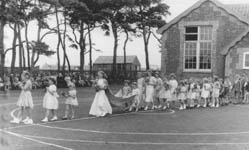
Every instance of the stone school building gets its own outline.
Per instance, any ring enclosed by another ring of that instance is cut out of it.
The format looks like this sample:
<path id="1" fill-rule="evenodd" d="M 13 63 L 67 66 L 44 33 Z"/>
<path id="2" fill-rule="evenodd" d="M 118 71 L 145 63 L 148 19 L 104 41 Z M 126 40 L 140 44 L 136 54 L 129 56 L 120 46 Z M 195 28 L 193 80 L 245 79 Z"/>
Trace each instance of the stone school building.
<path id="1" fill-rule="evenodd" d="M 241 4 L 232 4 L 226 5 L 216 0 L 200 0 L 191 7 L 168 23 L 157 31 L 162 37 L 163 44 L 162 49 L 162 57 L 161 68 L 162 72 L 167 74 L 174 73 L 176 74 L 178 78 L 184 78 L 195 77 L 199 78 L 217 75 L 220 77 L 228 76 L 229 77 L 239 73 L 247 73 L 249 76 L 249 5 Z"/>

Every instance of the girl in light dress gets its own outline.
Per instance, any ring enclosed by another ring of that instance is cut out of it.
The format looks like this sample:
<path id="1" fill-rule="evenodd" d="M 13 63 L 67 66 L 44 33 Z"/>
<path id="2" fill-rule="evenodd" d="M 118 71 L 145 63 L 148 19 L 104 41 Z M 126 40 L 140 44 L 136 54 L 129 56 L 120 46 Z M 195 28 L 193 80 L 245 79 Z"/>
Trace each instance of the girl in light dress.
<path id="1" fill-rule="evenodd" d="M 165 78 L 163 84 L 162 88 L 160 92 L 160 99 L 161 103 L 163 106 L 163 110 L 167 110 L 165 109 L 169 108 L 169 100 L 171 100 L 171 93 L 170 86 L 168 82 L 167 78 Z"/>
<path id="2" fill-rule="evenodd" d="M 203 84 L 202 88 L 201 97 L 203 101 L 202 104 L 204 105 L 202 105 L 204 108 L 207 107 L 208 99 L 210 96 L 211 86 L 208 82 L 208 79 L 206 78 L 203 79 Z"/>
<path id="3" fill-rule="evenodd" d="M 169 107 L 175 107 L 176 105 L 177 97 L 177 93 L 178 83 L 176 79 L 176 76 L 173 74 L 171 74 L 170 77 L 169 84 L 168 82 L 170 90 L 170 95 L 171 95 L 169 100 L 168 100 L 171 106 Z"/>
<path id="4" fill-rule="evenodd" d="M 145 80 L 142 73 L 138 73 L 137 86 L 139 90 L 139 102 L 138 106 L 139 108 L 144 107 L 145 92 Z"/>
<path id="5" fill-rule="evenodd" d="M 156 108 L 155 107 L 154 102 L 154 97 L 155 91 L 156 81 L 155 77 L 152 76 L 152 72 L 150 71 L 147 72 L 148 76 L 147 76 L 145 81 L 146 83 L 146 93 L 145 91 L 146 95 L 145 97 L 146 107 L 145 106 L 144 110 L 148 110 L 150 104 L 151 105 L 152 103 L 152 109 Z"/>
<path id="6" fill-rule="evenodd" d="M 89 114 L 94 116 L 101 117 L 106 116 L 108 114 L 112 114 L 112 108 L 107 96 L 106 95 L 105 91 L 108 87 L 108 84 L 106 78 L 107 78 L 106 74 L 102 71 L 99 71 L 98 74 L 98 79 L 95 84 L 96 92 L 96 94 L 91 106 Z"/>
<path id="7" fill-rule="evenodd" d="M 214 80 L 212 94 L 212 103 L 211 107 L 219 107 L 220 103 L 220 99 L 219 98 L 221 86 L 220 83 L 218 79 L 218 77 L 214 77 Z"/>
<path id="8" fill-rule="evenodd" d="M 200 94 L 201 96 L 201 91 L 200 84 L 199 80 L 195 82 L 195 86 L 194 90 L 195 94 L 195 104 L 198 109 L 200 107 L 201 99 L 200 101 L 201 97 Z"/>
<path id="9" fill-rule="evenodd" d="M 50 86 L 46 87 L 46 92 L 43 99 L 43 109 L 44 107 L 46 109 L 46 113 L 44 119 L 43 118 L 42 122 L 48 122 L 49 120 L 48 118 L 49 116 L 50 111 L 52 115 L 53 116 L 51 120 L 51 121 L 55 121 L 59 119 L 58 118 L 56 114 L 56 110 L 58 109 L 59 103 L 58 105 L 58 100 L 57 98 L 59 97 L 57 93 L 57 88 L 55 84 L 56 84 L 56 82 L 54 78 L 49 78 L 48 81 L 49 85 Z"/>
<path id="10" fill-rule="evenodd" d="M 118 92 L 115 96 L 118 97 L 126 98 L 130 96 L 131 96 L 131 91 L 132 93 L 131 87 L 129 85 L 129 80 L 125 80 L 124 83 L 124 85 Z"/>
<path id="11" fill-rule="evenodd" d="M 156 72 L 155 75 L 156 80 L 155 93 L 155 98 L 154 99 L 155 103 L 154 101 L 155 105 L 156 110 L 157 109 L 161 109 L 162 107 L 161 103 L 160 102 L 160 91 L 162 90 L 163 82 L 159 75 L 159 72 Z"/>
<path id="12" fill-rule="evenodd" d="M 180 110 L 186 109 L 185 100 L 187 99 L 186 94 L 187 96 L 187 90 L 188 90 L 184 83 L 184 81 L 181 81 L 179 85 L 178 91 L 179 90 L 178 98 L 180 105 L 179 111 Z"/>
<path id="13" fill-rule="evenodd" d="M 11 123 L 19 124 L 21 121 L 25 124 L 33 124 L 33 121 L 31 115 L 31 110 L 33 107 L 34 106 L 31 92 L 32 88 L 32 84 L 30 80 L 30 76 L 31 76 L 28 72 L 24 71 L 21 76 L 22 80 L 22 82 L 19 82 L 19 86 L 21 89 L 22 90 L 19 97 L 17 104 L 18 107 L 20 107 L 20 111 L 18 112 L 18 116 L 11 121 Z M 22 120 L 23 116 L 25 112 L 25 110 L 27 114 L 26 119 Z"/>
<path id="14" fill-rule="evenodd" d="M 195 84 L 193 79 L 191 77 L 189 80 L 188 91 L 187 95 L 188 103 L 189 107 L 192 108 L 195 106 L 196 92 L 195 93 L 196 84 Z"/>
<path id="15" fill-rule="evenodd" d="M 134 100 L 134 102 L 129 109 L 129 111 L 131 111 L 135 108 L 136 113 L 139 109 L 140 99 L 139 95 L 140 97 L 140 90 L 137 86 L 137 84 L 138 83 L 134 82 L 132 84 L 132 95 L 131 93 L 132 96 L 135 95 Z"/>
<path id="16" fill-rule="evenodd" d="M 65 120 L 69 119 L 68 118 L 69 111 L 71 110 L 71 119 L 74 119 L 75 117 L 75 106 L 76 108 L 79 104 L 78 105 L 77 92 L 74 82 L 71 81 L 71 78 L 67 78 L 66 82 L 69 89 L 68 93 L 64 93 L 64 95 L 66 98 L 66 103 L 65 101 L 66 106 L 65 113 L 64 117 L 61 119 Z"/>
<path id="17" fill-rule="evenodd" d="M 213 89 L 213 79 L 214 78 L 210 77 L 208 78 L 208 82 L 210 86 L 210 94 L 208 98 L 208 103 L 209 107 L 212 107 L 213 101 L 212 97 Z"/>

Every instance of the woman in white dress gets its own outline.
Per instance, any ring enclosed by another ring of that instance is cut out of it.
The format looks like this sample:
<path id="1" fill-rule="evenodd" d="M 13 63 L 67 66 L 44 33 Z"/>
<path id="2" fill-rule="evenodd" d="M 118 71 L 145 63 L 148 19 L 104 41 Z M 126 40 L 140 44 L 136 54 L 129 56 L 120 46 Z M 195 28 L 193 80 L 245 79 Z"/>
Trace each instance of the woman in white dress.
<path id="1" fill-rule="evenodd" d="M 30 76 L 32 76 L 27 72 L 23 72 L 22 77 L 21 75 L 22 81 L 23 82 L 19 82 L 19 86 L 21 89 L 22 90 L 19 97 L 17 104 L 18 107 L 20 107 L 20 110 L 18 114 L 18 117 L 13 119 L 11 122 L 11 123 L 20 124 L 18 123 L 23 122 L 25 124 L 33 124 L 33 121 L 31 117 L 31 109 L 32 109 L 34 105 L 33 106 L 33 101 L 31 93 L 32 88 L 32 84 L 30 80 Z M 25 112 L 26 110 L 27 115 L 26 119 L 22 120 L 23 116 Z"/>
<path id="2" fill-rule="evenodd" d="M 49 78 L 48 83 L 49 81 L 49 85 L 50 86 L 46 87 L 46 92 L 43 99 L 43 108 L 47 109 L 46 110 L 46 113 L 44 119 L 43 118 L 42 122 L 48 122 L 49 113 L 51 112 L 53 116 L 51 120 L 51 121 L 55 121 L 59 119 L 58 118 L 56 114 L 56 110 L 58 109 L 58 100 L 57 87 L 55 86 L 56 82 L 55 79 L 51 78 Z"/>
<path id="3" fill-rule="evenodd" d="M 152 109 L 154 109 L 155 108 L 154 103 L 155 89 L 156 83 L 156 79 L 153 75 L 152 77 L 152 72 L 150 71 L 146 72 L 148 73 L 148 77 L 146 79 L 146 99 L 145 97 L 146 106 L 144 110 L 148 110 L 149 105 L 152 104 Z"/>
<path id="4" fill-rule="evenodd" d="M 96 92 L 96 94 L 92 104 L 90 110 L 89 114 L 94 116 L 101 117 L 105 116 L 107 114 L 112 114 L 112 108 L 107 96 L 105 92 L 105 91 L 108 87 L 108 84 L 106 79 L 106 75 L 103 71 L 99 71 L 98 74 L 98 79 L 95 84 Z"/>

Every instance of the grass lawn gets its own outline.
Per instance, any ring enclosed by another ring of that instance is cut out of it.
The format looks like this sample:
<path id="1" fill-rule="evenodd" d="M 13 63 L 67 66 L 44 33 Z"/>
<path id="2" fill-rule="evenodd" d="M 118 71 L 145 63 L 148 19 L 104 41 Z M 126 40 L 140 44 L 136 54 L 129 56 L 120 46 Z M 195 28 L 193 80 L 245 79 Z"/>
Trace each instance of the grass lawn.
<path id="1" fill-rule="evenodd" d="M 42 90 L 34 90 L 33 94 L 35 106 L 33 111 L 34 125 L 13 125 L 8 122 L 12 119 L 10 113 L 13 112 L 16 116 L 16 103 L 20 91 L 12 91 L 8 94 L 0 93 L 0 111 L 1 115 L 0 124 L 1 128 L 0 137 L 0 150 L 54 150 L 58 149 L 73 150 L 129 150 L 133 149 L 140 150 L 203 150 L 238 150 L 249 149 L 249 105 L 237 106 L 232 105 L 220 108 L 216 108 L 196 109 L 180 111 L 176 110 L 170 110 L 163 112 L 157 112 L 153 111 L 147 112 L 116 114 L 107 117 L 99 118 L 88 116 L 89 109 L 95 93 L 94 88 L 80 88 L 78 91 L 79 106 L 76 112 L 77 118 L 73 120 L 61 121 L 45 123 L 41 123 L 40 120 L 43 119 L 45 111 L 41 106 L 44 93 Z M 58 116 L 62 118 L 64 110 L 64 99 L 60 98 L 60 107 L 58 111 Z M 118 91 L 119 85 L 111 87 L 114 91 Z"/>

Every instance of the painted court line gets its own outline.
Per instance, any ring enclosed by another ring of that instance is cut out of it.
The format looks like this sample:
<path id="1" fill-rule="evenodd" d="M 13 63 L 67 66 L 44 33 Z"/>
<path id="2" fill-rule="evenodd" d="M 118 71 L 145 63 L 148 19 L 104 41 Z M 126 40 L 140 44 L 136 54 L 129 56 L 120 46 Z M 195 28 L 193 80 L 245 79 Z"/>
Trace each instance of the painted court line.
<path id="1" fill-rule="evenodd" d="M 35 125 L 40 126 L 46 128 L 62 130 L 67 131 L 84 132 L 92 133 L 105 134 L 111 134 L 128 135 L 150 135 L 165 136 L 163 135 L 172 136 L 202 136 L 219 135 L 234 135 L 249 134 L 249 132 L 225 132 L 211 133 L 213 132 L 207 133 L 161 133 L 139 132 L 124 132 L 106 131 L 92 130 L 80 129 L 66 128 L 54 126 L 49 126 L 42 124 L 37 124 Z"/>
<path id="2" fill-rule="evenodd" d="M 4 129 L 6 130 L 15 129 L 25 127 L 37 125 L 43 125 L 55 123 L 71 122 L 74 121 L 86 120 L 95 119 L 102 118 L 100 117 L 83 117 L 85 118 L 81 118 L 70 120 L 62 120 L 53 122 L 41 123 L 30 125 L 23 125 L 17 126 L 6 128 Z M 136 114 L 140 114 L 136 112 L 128 112 L 130 113 L 115 114 L 114 114 L 110 116 L 107 117 L 115 117 L 129 115 Z M 14 115 L 15 111 L 19 110 L 17 108 L 15 109 L 11 112 L 11 116 L 14 118 L 15 116 Z M 175 111 L 173 110 L 171 110 L 171 113 L 175 113 Z"/>
<path id="3" fill-rule="evenodd" d="M 13 136 L 17 136 L 16 137 L 31 141 L 41 144 L 49 146 L 51 146 L 62 149 L 67 150 L 74 150 L 74 149 L 66 147 L 51 143 L 45 142 L 35 139 L 30 136 L 26 136 L 12 132 L 8 131 L 2 131 Z"/>
<path id="4" fill-rule="evenodd" d="M 24 137 L 32 138 L 36 139 L 40 139 L 56 141 L 70 142 L 87 143 L 104 144 L 118 144 L 135 145 L 186 145 L 191 146 L 202 145 L 200 146 L 206 145 L 210 145 L 208 146 L 215 145 L 217 146 L 222 145 L 249 145 L 249 143 L 244 142 L 242 143 L 236 143 L 232 142 L 228 143 L 186 143 L 177 143 L 159 142 L 135 142 L 117 141 L 110 141 L 90 140 L 79 140 L 69 139 L 55 138 L 39 136 L 25 135 L 21 135 Z"/>

